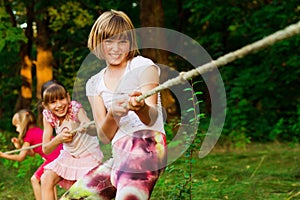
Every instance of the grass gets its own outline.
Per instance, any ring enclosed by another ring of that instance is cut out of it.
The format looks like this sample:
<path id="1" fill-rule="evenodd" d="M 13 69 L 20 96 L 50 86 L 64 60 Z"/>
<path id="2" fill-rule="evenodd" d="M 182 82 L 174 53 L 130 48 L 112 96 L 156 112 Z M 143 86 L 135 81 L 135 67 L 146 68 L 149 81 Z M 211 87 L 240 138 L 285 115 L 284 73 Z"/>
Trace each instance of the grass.
<path id="1" fill-rule="evenodd" d="M 265 199 L 279 200 L 300 199 L 300 167 L 299 169 L 300 145 L 295 145 L 292 147 L 286 144 L 271 143 L 273 144 L 250 144 L 244 149 L 227 150 L 221 147 L 216 147 L 209 155 L 202 159 L 197 158 L 197 152 L 194 153 L 191 166 L 184 156 L 175 162 L 169 165 L 156 185 L 151 199 L 159 200 L 162 199 L 172 199 L 219 200 L 223 199 L 236 200 L 267 200 Z M 16 168 L 8 169 L 0 165 L 3 174 L 0 178 L 0 200 L 33 200 L 33 195 L 30 183 L 30 177 L 34 170 L 24 177 L 16 177 L 18 172 Z M 65 191 L 59 190 L 60 194 Z"/>
<path id="2" fill-rule="evenodd" d="M 191 172 L 192 176 L 191 182 L 189 178 L 189 166 L 183 158 L 169 166 L 156 186 L 153 195 L 153 199 L 185 199 L 218 200 L 222 199 L 243 200 L 262 200 L 270 199 L 274 200 L 293 199 L 300 199 L 300 172 L 299 163 L 300 149 L 299 145 L 291 147 L 285 144 L 280 144 L 275 143 L 271 144 L 251 144 L 244 150 L 234 150 L 226 151 L 221 148 L 217 148 L 202 160 L 194 156 Z"/>

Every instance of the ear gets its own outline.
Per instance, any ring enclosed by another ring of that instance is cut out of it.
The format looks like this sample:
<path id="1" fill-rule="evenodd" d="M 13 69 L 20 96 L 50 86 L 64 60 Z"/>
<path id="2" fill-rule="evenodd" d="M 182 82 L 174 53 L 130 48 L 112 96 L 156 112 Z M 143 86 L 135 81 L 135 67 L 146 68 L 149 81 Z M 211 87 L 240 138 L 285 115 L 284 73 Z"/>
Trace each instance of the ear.
<path id="1" fill-rule="evenodd" d="M 45 103 L 43 101 L 42 104 L 43 108 L 46 108 L 47 107 Z"/>

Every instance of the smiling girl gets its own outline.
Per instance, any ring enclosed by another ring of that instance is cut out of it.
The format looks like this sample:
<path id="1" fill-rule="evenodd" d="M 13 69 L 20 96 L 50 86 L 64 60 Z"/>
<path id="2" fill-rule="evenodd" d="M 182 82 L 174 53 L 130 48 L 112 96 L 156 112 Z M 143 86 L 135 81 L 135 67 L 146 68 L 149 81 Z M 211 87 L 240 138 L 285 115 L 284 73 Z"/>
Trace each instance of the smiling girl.
<path id="1" fill-rule="evenodd" d="M 55 194 L 52 187 L 57 184 L 67 189 L 77 180 L 82 177 L 93 168 L 99 165 L 102 161 L 103 155 L 100 149 L 99 142 L 96 136 L 88 134 L 89 132 L 83 129 L 75 134 L 71 134 L 71 131 L 90 121 L 80 103 L 75 101 L 71 101 L 68 93 L 65 87 L 56 81 L 46 88 L 42 95 L 44 109 L 43 114 L 44 135 L 43 136 L 43 152 L 47 154 L 51 153 L 58 145 L 63 144 L 63 149 L 57 159 L 51 163 L 45 166 L 45 171 L 41 179 L 42 191 L 42 200 L 51 199 L 51 200 L 55 199 Z M 52 139 L 54 128 L 57 135 Z"/>
<path id="2" fill-rule="evenodd" d="M 124 12 L 112 10 L 105 12 L 97 19 L 92 28 L 88 41 L 88 47 L 97 57 L 106 61 L 107 66 L 89 79 L 86 85 L 86 94 L 90 103 L 97 130 L 98 136 L 102 141 L 110 142 L 112 146 L 112 158 L 93 170 L 73 185 L 67 193 L 61 199 L 67 200 L 82 199 L 90 199 L 141 200 L 145 200 L 150 199 L 151 194 L 156 182 L 166 166 L 166 141 L 160 95 L 156 94 L 142 101 L 136 101 L 136 97 L 154 88 L 159 85 L 159 81 L 160 69 L 153 61 L 140 55 L 138 49 L 136 37 L 133 24 L 129 18 Z"/>

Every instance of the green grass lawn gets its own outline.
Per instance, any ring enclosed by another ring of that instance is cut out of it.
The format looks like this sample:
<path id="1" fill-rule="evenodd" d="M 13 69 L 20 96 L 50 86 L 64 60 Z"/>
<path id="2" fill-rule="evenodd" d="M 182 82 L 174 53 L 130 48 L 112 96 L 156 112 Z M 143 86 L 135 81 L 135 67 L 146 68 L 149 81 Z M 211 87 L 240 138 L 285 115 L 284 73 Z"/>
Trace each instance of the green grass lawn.
<path id="1" fill-rule="evenodd" d="M 299 144 L 293 148 L 283 144 L 252 144 L 244 150 L 236 150 L 226 151 L 221 148 L 217 148 L 205 158 L 199 159 L 195 154 L 191 171 L 192 172 L 191 181 L 189 181 L 189 173 L 188 166 L 183 159 L 177 161 L 170 166 L 168 168 L 156 186 L 153 194 L 152 199 L 191 199 L 212 200 L 223 199 L 246 200 L 272 199 L 276 200 L 291 199 L 300 199 L 300 170 L 299 166 L 300 150 Z"/>
<path id="2" fill-rule="evenodd" d="M 215 200 L 219 199 L 250 200 L 259 200 L 272 199 L 277 200 L 300 199 L 300 170 L 299 166 L 300 146 L 296 145 L 292 147 L 286 144 L 249 144 L 245 150 L 226 150 L 217 146 L 208 156 L 200 160 L 195 152 L 191 166 L 186 160 L 184 156 L 175 162 L 170 164 L 156 185 L 151 199 L 157 200 L 162 199 L 188 199 Z M 30 183 L 30 177 L 33 172 L 28 172 L 28 177 L 17 177 L 17 169 L 10 169 L 0 166 L 2 170 L 0 178 L 0 200 L 30 200 L 34 199 Z M 59 192 L 61 195 L 64 191 L 59 188 Z"/>

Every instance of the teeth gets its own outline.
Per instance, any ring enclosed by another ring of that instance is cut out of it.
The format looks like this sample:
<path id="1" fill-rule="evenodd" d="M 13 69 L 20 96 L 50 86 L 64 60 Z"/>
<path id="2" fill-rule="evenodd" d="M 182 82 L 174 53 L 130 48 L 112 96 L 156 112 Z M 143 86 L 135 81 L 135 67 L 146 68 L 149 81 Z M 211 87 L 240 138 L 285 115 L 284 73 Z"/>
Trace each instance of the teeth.
<path id="1" fill-rule="evenodd" d="M 57 110 L 57 112 L 63 112 L 64 110 L 65 109 L 61 109 Z"/>

